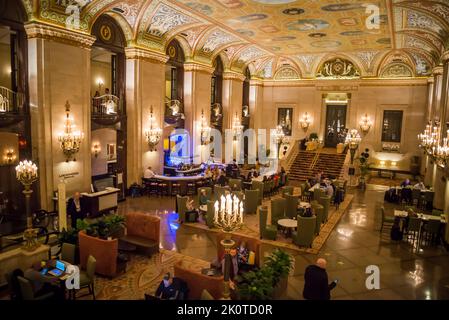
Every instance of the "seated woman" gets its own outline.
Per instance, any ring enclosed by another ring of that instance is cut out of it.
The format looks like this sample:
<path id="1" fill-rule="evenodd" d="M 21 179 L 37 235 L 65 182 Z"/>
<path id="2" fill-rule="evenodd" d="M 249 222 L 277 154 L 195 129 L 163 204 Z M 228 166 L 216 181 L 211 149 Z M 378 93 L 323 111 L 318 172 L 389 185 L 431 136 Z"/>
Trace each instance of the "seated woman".
<path id="1" fill-rule="evenodd" d="M 207 205 L 208 197 L 207 198 L 207 193 L 205 189 L 202 189 L 200 193 L 199 199 L 199 203 L 200 207 L 202 205 Z"/>
<path id="2" fill-rule="evenodd" d="M 187 206 L 186 217 L 187 222 L 197 222 L 198 220 L 198 210 L 195 209 L 194 204 L 194 200 L 189 197 L 186 205 Z"/>

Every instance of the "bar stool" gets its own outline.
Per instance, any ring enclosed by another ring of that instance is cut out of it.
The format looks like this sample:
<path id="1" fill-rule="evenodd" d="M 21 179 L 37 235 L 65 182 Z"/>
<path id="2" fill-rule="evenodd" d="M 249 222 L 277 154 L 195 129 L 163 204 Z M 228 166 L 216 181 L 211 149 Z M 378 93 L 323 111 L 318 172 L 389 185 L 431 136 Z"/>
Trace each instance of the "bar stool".
<path id="1" fill-rule="evenodd" d="M 196 194 L 196 186 L 195 182 L 188 182 L 187 185 L 187 195 L 192 195 Z"/>
<path id="2" fill-rule="evenodd" d="M 149 187 L 148 196 L 151 196 L 152 194 L 156 196 L 158 195 L 158 185 L 157 181 L 152 180 L 151 182 L 150 180 Z"/>
<path id="3" fill-rule="evenodd" d="M 181 184 L 177 182 L 176 183 L 172 183 L 171 195 L 173 196 L 174 195 L 181 194 Z"/>
<path id="4" fill-rule="evenodd" d="M 161 182 L 159 183 L 158 184 L 158 194 L 161 196 L 168 195 L 168 184 L 165 182 Z"/>

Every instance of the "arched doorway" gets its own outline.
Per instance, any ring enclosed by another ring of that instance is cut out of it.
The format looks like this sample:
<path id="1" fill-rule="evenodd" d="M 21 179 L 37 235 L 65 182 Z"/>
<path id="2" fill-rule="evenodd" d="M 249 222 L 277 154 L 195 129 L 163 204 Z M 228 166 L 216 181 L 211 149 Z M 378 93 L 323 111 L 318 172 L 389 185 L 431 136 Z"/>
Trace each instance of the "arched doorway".
<path id="1" fill-rule="evenodd" d="M 0 0 L 0 233 L 20 232 L 26 227 L 25 203 L 21 185 L 17 180 L 15 174 L 15 166 L 22 160 L 31 160 L 32 156 L 30 111 L 29 106 L 27 53 L 27 39 L 24 24 L 27 20 L 26 12 L 19 1 Z M 39 196 L 38 184 L 34 184 L 31 205 L 31 212 L 39 207 L 38 200 Z"/>
<path id="2" fill-rule="evenodd" d="M 91 158 L 92 170 L 92 184 L 94 191 L 99 191 L 106 186 L 116 187 L 121 190 L 118 197 L 119 201 L 125 198 L 127 163 L 126 150 L 127 146 L 126 141 L 127 124 L 125 90 L 125 51 L 126 41 L 122 31 L 114 19 L 106 15 L 99 17 L 93 25 L 92 32 L 97 38 L 91 50 L 91 120 L 92 154 Z"/>

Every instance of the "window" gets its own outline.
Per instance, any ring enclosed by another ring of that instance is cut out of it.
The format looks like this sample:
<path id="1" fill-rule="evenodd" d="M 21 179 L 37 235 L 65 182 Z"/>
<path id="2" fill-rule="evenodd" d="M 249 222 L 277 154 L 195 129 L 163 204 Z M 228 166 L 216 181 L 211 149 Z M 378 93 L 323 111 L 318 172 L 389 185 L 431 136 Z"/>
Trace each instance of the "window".
<path id="1" fill-rule="evenodd" d="M 385 110 L 384 112 L 382 128 L 382 142 L 394 142 L 398 143 L 401 142 L 401 133 L 402 127 L 403 111 L 395 110 Z"/>

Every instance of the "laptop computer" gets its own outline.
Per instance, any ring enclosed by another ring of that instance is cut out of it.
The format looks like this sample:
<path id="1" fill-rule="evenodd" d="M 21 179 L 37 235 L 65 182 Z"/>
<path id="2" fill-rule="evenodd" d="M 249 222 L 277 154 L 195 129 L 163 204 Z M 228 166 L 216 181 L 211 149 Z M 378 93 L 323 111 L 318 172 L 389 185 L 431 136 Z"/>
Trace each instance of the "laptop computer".
<path id="1" fill-rule="evenodd" d="M 56 277 L 58 277 L 62 275 L 65 272 L 66 266 L 63 261 L 57 260 L 56 263 L 56 268 L 52 269 L 53 270 L 48 271 L 48 274 L 52 275 Z"/>

